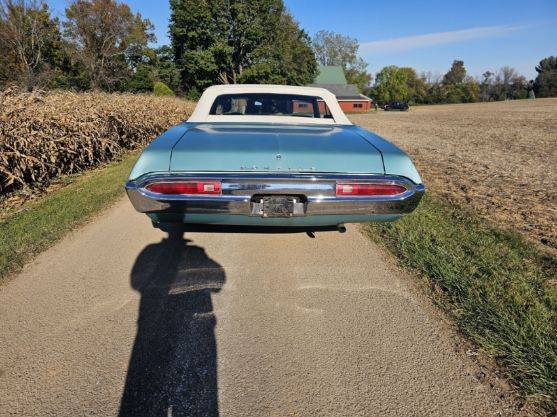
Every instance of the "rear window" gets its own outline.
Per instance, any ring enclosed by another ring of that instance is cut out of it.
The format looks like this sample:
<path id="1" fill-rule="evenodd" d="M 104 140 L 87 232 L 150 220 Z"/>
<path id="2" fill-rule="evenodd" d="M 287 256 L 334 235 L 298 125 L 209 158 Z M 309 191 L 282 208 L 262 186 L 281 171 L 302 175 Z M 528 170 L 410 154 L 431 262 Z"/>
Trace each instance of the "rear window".
<path id="1" fill-rule="evenodd" d="M 215 100 L 210 111 L 210 115 L 221 115 L 232 116 L 237 115 L 244 116 L 282 116 L 314 118 L 332 118 L 331 113 L 323 100 L 319 97 L 298 95 L 282 94 L 272 94 L 248 93 L 246 94 L 227 94 L 218 96 Z"/>

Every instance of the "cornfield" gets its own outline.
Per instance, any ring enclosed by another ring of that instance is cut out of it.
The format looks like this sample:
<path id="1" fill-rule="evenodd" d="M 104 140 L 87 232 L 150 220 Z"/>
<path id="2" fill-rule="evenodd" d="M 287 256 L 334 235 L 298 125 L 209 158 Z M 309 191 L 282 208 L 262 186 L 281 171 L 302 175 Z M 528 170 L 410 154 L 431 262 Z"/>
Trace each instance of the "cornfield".
<path id="1" fill-rule="evenodd" d="M 0 197 L 21 190 L 30 191 L 44 187 L 60 175 L 76 173 L 97 166 L 118 156 L 128 150 L 140 148 L 168 128 L 188 118 L 194 107 L 194 103 L 174 98 L 156 97 L 145 95 L 99 93 L 47 92 L 20 93 L 14 90 L 0 91 Z"/>

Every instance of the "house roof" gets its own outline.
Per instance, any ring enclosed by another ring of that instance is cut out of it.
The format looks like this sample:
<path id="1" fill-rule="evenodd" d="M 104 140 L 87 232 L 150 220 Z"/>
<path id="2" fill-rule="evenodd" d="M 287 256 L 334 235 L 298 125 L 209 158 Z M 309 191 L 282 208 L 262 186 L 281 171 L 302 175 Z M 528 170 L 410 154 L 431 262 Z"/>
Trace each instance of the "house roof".
<path id="1" fill-rule="evenodd" d="M 343 68 L 340 66 L 319 66 L 319 73 L 316 78 L 314 82 L 316 84 L 337 84 L 346 85 L 347 83 Z"/>
<path id="2" fill-rule="evenodd" d="M 317 83 L 309 85 L 312 87 L 317 87 L 327 89 L 337 97 L 337 100 L 371 100 L 370 98 L 362 94 L 360 94 L 355 84 L 347 84 L 343 85 L 339 84 L 328 84 Z"/>

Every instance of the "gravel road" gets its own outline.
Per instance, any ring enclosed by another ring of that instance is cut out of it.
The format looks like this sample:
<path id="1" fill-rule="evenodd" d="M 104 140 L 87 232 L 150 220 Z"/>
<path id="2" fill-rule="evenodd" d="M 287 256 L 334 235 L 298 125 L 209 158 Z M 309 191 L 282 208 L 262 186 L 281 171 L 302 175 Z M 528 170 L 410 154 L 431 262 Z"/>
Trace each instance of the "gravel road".
<path id="1" fill-rule="evenodd" d="M 477 380 L 478 367 L 455 347 L 455 334 L 411 283 L 416 279 L 399 269 L 353 225 L 346 234 L 323 233 L 312 239 L 303 234 L 287 235 L 187 234 L 185 239 L 170 237 L 152 228 L 144 216 L 136 213 L 124 199 L 87 226 L 75 232 L 37 258 L 10 282 L 0 287 L 0 415 L 5 416 L 313 416 L 481 416 L 507 415 L 496 390 Z"/>

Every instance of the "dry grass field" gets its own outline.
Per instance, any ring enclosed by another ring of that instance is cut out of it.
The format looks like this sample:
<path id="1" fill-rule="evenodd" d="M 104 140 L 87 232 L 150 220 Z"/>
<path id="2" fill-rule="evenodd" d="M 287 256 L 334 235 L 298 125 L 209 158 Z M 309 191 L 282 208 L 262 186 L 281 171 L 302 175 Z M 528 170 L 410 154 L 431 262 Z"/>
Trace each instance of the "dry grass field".
<path id="1" fill-rule="evenodd" d="M 415 161 L 429 191 L 442 196 L 452 202 L 468 207 L 504 228 L 517 231 L 553 250 L 557 249 L 557 99 L 538 99 L 506 102 L 412 107 L 409 112 L 375 112 L 363 115 L 351 115 L 352 121 L 389 139 L 409 153 Z"/>

